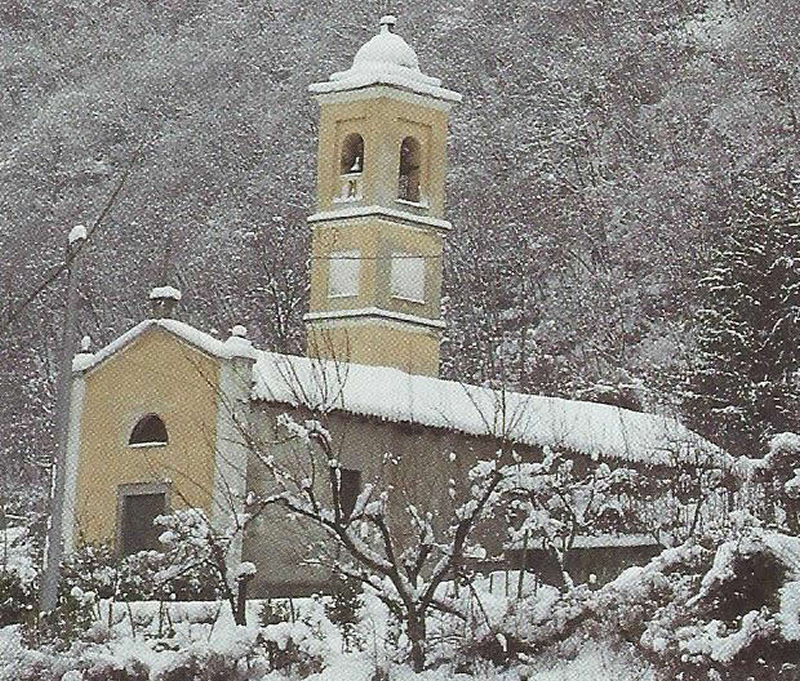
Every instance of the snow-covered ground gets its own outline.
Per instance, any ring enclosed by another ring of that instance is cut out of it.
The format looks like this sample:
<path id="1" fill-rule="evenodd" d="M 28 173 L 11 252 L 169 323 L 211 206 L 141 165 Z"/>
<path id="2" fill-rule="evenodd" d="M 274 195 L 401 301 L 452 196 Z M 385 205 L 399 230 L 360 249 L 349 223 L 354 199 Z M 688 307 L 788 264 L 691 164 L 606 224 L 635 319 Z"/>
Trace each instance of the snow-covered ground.
<path id="1" fill-rule="evenodd" d="M 247 626 L 236 626 L 227 603 L 214 602 L 97 602 L 79 589 L 72 594 L 76 602 L 86 602 L 89 623 L 70 637 L 64 631 L 33 647 L 22 625 L 0 627 L 0 681 L 94 681 L 101 678 L 123 681 L 175 681 L 179 679 L 223 679 L 234 681 L 374 681 L 381 678 L 402 681 L 480 680 L 485 681 L 570 681 L 602 679 L 621 681 L 662 681 L 690 673 L 692 678 L 733 679 L 732 671 L 766 681 L 779 678 L 779 673 L 800 671 L 795 651 L 800 637 L 800 538 L 764 529 L 752 517 L 740 513 L 727 530 L 667 549 L 645 566 L 627 568 L 617 579 L 602 587 L 587 584 L 560 590 L 537 582 L 531 575 L 502 571 L 476 578 L 470 587 L 459 587 L 471 615 L 466 621 L 439 613 L 427 618 L 427 670 L 415 674 L 408 663 L 408 644 L 404 631 L 376 596 L 364 593 L 357 600 L 357 616 L 351 624 L 336 623 L 330 600 L 322 597 L 248 602 Z M 456 589 L 451 582 L 440 588 Z"/>

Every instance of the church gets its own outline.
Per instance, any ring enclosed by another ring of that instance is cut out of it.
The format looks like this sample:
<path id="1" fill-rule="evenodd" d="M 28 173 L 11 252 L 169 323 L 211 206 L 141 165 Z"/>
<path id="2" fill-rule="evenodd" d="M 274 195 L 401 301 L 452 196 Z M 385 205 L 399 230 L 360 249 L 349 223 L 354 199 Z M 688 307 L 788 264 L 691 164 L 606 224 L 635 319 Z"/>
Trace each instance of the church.
<path id="1" fill-rule="evenodd" d="M 445 517 L 452 508 L 447 481 L 464 478 L 474 462 L 492 457 L 502 443 L 510 443 L 524 456 L 536 461 L 548 449 L 561 449 L 575 457 L 643 468 L 709 461 L 721 467 L 731 463 L 727 455 L 671 419 L 607 405 L 501 391 L 439 378 L 439 346 L 445 326 L 441 313 L 443 242 L 456 229 L 446 220 L 445 197 L 448 115 L 462 96 L 421 71 L 415 52 L 394 30 L 395 17 L 385 16 L 376 34 L 358 50 L 351 67 L 309 87 L 320 109 L 316 208 L 308 219 L 312 237 L 306 356 L 287 356 L 254 347 L 241 325 L 224 340 L 179 321 L 174 313 L 181 292 L 166 286 L 151 292 L 152 315 L 95 352 L 84 346 L 73 362 L 61 532 L 66 553 L 85 542 L 111 542 L 121 556 L 158 546 L 154 517 L 175 508 L 201 508 L 215 526 L 222 528 L 243 508 L 248 491 L 269 489 L 263 456 L 289 459 L 297 454 L 278 434 L 281 414 L 324 415 L 339 457 L 342 505 L 350 504 L 367 483 L 392 492 L 394 504 L 413 502 Z M 253 562 L 258 570 L 251 594 L 293 595 L 324 587 L 328 576 L 307 560 L 308 539 L 278 507 L 254 521 L 235 545 L 232 560 Z M 625 550 L 629 559 L 653 554 L 653 538 L 591 543 L 595 553 Z M 608 560 L 586 557 L 598 574 Z"/>

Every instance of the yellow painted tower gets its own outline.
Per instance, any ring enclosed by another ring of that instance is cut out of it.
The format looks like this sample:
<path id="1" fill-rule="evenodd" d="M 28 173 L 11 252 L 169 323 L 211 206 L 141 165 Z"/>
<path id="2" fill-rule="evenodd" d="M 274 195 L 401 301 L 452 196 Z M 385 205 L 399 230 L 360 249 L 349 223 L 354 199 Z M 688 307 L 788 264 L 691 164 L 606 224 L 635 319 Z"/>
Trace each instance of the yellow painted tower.
<path id="1" fill-rule="evenodd" d="M 443 216 L 448 112 L 461 95 L 441 87 L 440 80 L 422 74 L 415 53 L 393 29 L 395 17 L 382 17 L 379 32 L 359 49 L 349 70 L 333 74 L 329 80 L 309 86 L 320 106 L 317 193 L 317 211 L 308 219 L 313 228 L 310 305 L 306 320 L 309 356 L 339 359 L 357 363 L 396 367 L 411 373 L 437 375 L 439 367 L 439 343 L 444 326 L 440 310 L 443 238 L 451 228 Z"/>

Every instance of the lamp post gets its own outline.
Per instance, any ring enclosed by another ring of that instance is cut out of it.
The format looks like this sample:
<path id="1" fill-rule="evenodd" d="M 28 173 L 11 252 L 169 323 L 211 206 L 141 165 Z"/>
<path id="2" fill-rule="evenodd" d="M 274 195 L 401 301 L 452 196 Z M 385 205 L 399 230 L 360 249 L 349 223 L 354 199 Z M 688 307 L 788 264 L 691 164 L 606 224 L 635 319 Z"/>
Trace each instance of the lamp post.
<path id="1" fill-rule="evenodd" d="M 70 398 L 72 379 L 72 361 L 78 342 L 77 316 L 78 312 L 78 292 L 77 283 L 80 277 L 81 252 L 88 235 L 83 225 L 76 225 L 69 233 L 66 251 L 67 281 L 67 299 L 62 337 L 61 360 L 57 379 L 56 402 L 56 442 L 55 455 L 51 468 L 50 509 L 44 571 L 40 594 L 40 607 L 43 612 L 52 610 L 56 606 L 60 574 L 59 569 L 64 549 L 62 520 L 64 505 L 66 459 L 69 425 Z"/>

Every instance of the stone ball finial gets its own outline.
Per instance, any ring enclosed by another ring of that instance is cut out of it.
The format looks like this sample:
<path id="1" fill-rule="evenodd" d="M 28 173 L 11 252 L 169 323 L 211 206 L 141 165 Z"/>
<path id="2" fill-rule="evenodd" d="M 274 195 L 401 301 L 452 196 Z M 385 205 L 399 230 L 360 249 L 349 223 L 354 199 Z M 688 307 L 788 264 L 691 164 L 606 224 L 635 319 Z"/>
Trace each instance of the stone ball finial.
<path id="1" fill-rule="evenodd" d="M 88 235 L 86 228 L 83 224 L 78 224 L 73 227 L 70 231 L 68 235 L 68 242 L 71 247 L 78 242 L 86 240 Z"/>
<path id="2" fill-rule="evenodd" d="M 90 335 L 84 335 L 81 340 L 80 344 L 80 348 L 82 353 L 89 353 L 91 348 L 91 343 L 92 341 Z"/>
<path id="3" fill-rule="evenodd" d="M 235 325 L 231 330 L 231 336 L 242 338 L 247 338 L 247 330 L 245 326 L 241 325 Z"/>

